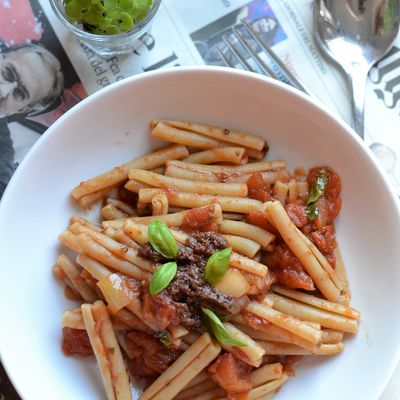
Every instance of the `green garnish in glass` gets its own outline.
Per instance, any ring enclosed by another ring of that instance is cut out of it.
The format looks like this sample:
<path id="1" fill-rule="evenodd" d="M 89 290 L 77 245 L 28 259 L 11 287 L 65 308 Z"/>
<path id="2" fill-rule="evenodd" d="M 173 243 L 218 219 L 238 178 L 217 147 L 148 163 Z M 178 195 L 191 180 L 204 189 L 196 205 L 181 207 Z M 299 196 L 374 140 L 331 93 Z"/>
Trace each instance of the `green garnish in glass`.
<path id="1" fill-rule="evenodd" d="M 66 15 L 68 19 L 71 23 L 76 23 L 82 26 L 85 31 L 95 34 L 108 35 L 121 33 L 132 29 L 136 23 L 140 22 L 147 14 L 152 6 L 153 0 L 65 0 L 64 3 Z"/>

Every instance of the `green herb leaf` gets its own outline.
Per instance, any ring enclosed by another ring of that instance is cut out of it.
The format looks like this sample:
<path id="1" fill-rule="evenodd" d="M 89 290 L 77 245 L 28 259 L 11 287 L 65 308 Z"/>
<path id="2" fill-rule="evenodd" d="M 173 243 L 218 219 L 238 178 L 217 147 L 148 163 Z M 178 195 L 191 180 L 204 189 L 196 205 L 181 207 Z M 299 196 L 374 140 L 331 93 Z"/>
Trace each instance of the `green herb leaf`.
<path id="1" fill-rule="evenodd" d="M 171 344 L 171 342 L 169 338 L 168 332 L 166 331 L 159 331 L 154 334 L 155 337 L 159 339 L 160 342 L 167 346 Z"/>
<path id="2" fill-rule="evenodd" d="M 231 333 L 227 330 L 221 321 L 216 314 L 212 311 L 206 308 L 202 308 L 202 311 L 205 316 L 206 320 L 206 324 L 207 329 L 209 329 L 212 334 L 222 345 L 227 346 L 235 346 L 242 347 L 247 346 L 247 344 L 233 337 Z"/>
<path id="3" fill-rule="evenodd" d="M 169 263 L 162 264 L 156 271 L 153 275 L 150 281 L 149 290 L 151 295 L 155 295 L 159 293 L 166 288 L 173 279 L 176 274 L 177 270 L 177 262 L 167 262 Z"/>
<path id="4" fill-rule="evenodd" d="M 325 190 L 328 179 L 328 173 L 326 169 L 321 169 L 318 174 L 316 178 L 312 181 L 308 199 L 307 204 L 308 205 L 315 202 L 321 197 Z"/>
<path id="5" fill-rule="evenodd" d="M 148 13 L 153 3 L 153 0 L 64 0 L 65 12 L 70 22 L 75 23 L 83 27 L 83 29 L 89 32 L 99 34 L 113 34 L 126 31 L 132 28 L 135 24 L 143 19 Z M 108 13 L 113 10 L 112 17 Z"/>
<path id="6" fill-rule="evenodd" d="M 205 269 L 204 275 L 204 279 L 208 284 L 213 285 L 221 281 L 227 270 L 229 266 L 229 260 L 232 250 L 233 249 L 229 247 L 224 249 L 220 251 L 215 252 L 208 260 Z"/>
<path id="7" fill-rule="evenodd" d="M 316 203 L 312 203 L 308 205 L 307 205 L 306 209 L 306 213 L 309 220 L 312 221 L 318 216 L 318 208 L 316 207 Z"/>
<path id="8" fill-rule="evenodd" d="M 158 220 L 153 220 L 148 226 L 148 235 L 149 241 L 152 247 L 158 252 L 162 255 L 167 258 L 176 258 L 178 251 L 178 247 L 176 242 L 171 232 L 166 224 Z"/>
<path id="9" fill-rule="evenodd" d="M 316 218 L 318 214 L 318 210 L 316 206 L 316 203 L 320 197 L 324 194 L 328 180 L 328 173 L 326 169 L 322 168 L 319 172 L 315 179 L 312 181 L 309 193 L 309 197 L 307 202 L 306 211 L 308 219 L 312 221 Z"/>

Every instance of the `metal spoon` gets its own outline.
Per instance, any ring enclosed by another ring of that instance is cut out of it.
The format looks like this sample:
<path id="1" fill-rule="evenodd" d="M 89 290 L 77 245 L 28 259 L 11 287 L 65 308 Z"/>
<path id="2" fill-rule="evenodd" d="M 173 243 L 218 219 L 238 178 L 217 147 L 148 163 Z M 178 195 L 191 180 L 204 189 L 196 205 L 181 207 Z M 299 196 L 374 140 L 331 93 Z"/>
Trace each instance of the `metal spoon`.
<path id="1" fill-rule="evenodd" d="M 352 91 L 352 107 L 353 127 L 360 137 L 364 139 L 364 102 L 366 81 L 370 68 L 390 50 L 399 30 L 400 12 L 400 0 L 316 0 L 314 10 L 315 37 L 322 51 L 340 66 L 346 74 Z"/>

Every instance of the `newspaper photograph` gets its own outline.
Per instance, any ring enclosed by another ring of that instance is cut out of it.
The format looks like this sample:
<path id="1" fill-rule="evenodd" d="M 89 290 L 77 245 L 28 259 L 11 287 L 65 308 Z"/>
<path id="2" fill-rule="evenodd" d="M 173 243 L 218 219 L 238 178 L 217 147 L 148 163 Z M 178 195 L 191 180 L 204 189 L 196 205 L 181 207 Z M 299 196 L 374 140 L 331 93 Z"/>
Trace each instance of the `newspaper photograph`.
<path id="1" fill-rule="evenodd" d="M 0 124 L 0 194 L 3 191 L 14 170 L 38 138 L 57 118 L 87 95 L 86 91 L 39 3 L 35 0 L 20 0 L 0 3 Z"/>

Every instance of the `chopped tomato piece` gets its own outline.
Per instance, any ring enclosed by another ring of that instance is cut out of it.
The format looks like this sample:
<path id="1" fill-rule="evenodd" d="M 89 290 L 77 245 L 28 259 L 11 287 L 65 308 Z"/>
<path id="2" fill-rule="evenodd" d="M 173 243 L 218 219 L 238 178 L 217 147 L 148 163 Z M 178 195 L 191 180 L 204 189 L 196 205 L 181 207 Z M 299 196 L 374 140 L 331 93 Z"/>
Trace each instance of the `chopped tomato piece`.
<path id="1" fill-rule="evenodd" d="M 251 176 L 247 182 L 248 192 L 248 197 L 265 202 L 271 200 L 271 185 L 264 181 L 263 177 L 261 172 L 258 172 L 251 175 Z"/>
<path id="2" fill-rule="evenodd" d="M 182 351 L 164 345 L 157 339 L 153 336 L 144 332 L 136 331 L 131 331 L 125 336 L 125 341 L 130 359 L 128 366 L 133 375 L 138 381 L 142 378 L 155 378 L 161 374 L 178 358 Z"/>
<path id="3" fill-rule="evenodd" d="M 251 373 L 252 367 L 244 362 L 235 358 L 231 353 L 226 353 L 219 356 L 217 359 L 208 369 L 212 379 L 222 388 L 229 393 L 233 392 L 240 393 L 246 393 L 252 389 L 252 385 L 250 373 Z"/>
<path id="4" fill-rule="evenodd" d="M 93 353 L 92 347 L 86 330 L 76 329 L 65 327 L 62 330 L 63 334 L 62 351 L 67 355 L 77 355 L 86 357 L 92 355 Z"/>
<path id="5" fill-rule="evenodd" d="M 213 210 L 211 209 L 215 206 L 211 207 L 201 208 L 195 208 L 188 211 L 185 216 L 183 221 L 182 228 L 186 230 L 214 231 L 218 231 L 218 226 L 212 221 L 213 215 Z"/>
<path id="6" fill-rule="evenodd" d="M 162 294 L 154 296 L 150 295 L 150 293 L 143 294 L 143 304 L 142 308 L 143 314 L 143 319 L 151 326 L 155 329 L 159 330 L 163 330 L 167 328 L 171 322 L 175 320 L 177 316 L 177 310 L 175 306 L 169 298 L 162 296 Z"/>
<path id="7" fill-rule="evenodd" d="M 246 222 L 253 225 L 258 226 L 272 233 L 276 233 L 276 228 L 272 227 L 265 215 L 259 210 L 254 210 L 250 211 L 246 218 Z"/>
<path id="8" fill-rule="evenodd" d="M 334 225 L 330 224 L 332 225 L 327 225 L 322 228 L 311 233 L 310 236 L 311 239 L 318 248 L 318 249 L 324 253 L 331 253 L 336 249 L 335 229 Z"/>
<path id="9" fill-rule="evenodd" d="M 266 254 L 264 261 L 266 265 L 268 265 L 275 274 L 277 282 L 286 288 L 297 289 L 314 290 L 315 288 L 312 280 L 308 274 L 307 274 L 298 258 L 294 255 L 286 244 L 280 244 L 276 246 L 273 254 Z"/>
<path id="10" fill-rule="evenodd" d="M 296 203 L 290 203 L 286 204 L 285 209 L 288 215 L 293 223 L 296 227 L 300 228 L 307 224 L 308 222 L 307 214 L 306 213 L 306 209 L 304 205 Z"/>
<path id="11" fill-rule="evenodd" d="M 242 315 L 248 325 L 254 329 L 258 330 L 262 328 L 269 328 L 272 324 L 272 323 L 261 318 L 251 313 L 247 312 L 243 312 Z"/>

